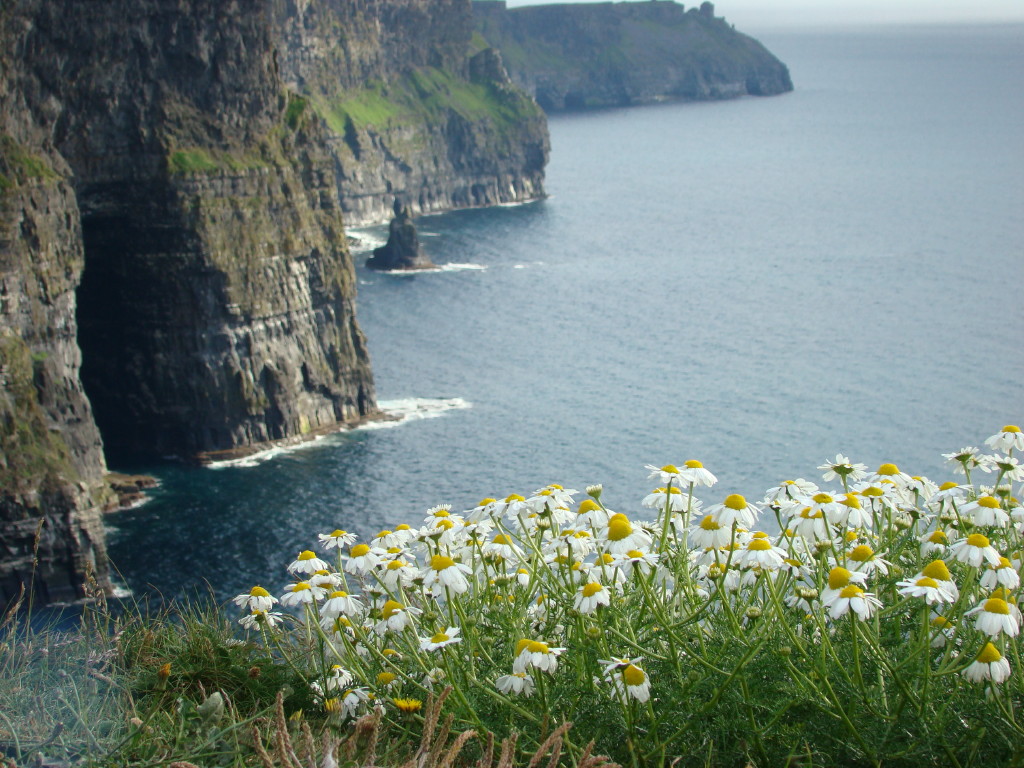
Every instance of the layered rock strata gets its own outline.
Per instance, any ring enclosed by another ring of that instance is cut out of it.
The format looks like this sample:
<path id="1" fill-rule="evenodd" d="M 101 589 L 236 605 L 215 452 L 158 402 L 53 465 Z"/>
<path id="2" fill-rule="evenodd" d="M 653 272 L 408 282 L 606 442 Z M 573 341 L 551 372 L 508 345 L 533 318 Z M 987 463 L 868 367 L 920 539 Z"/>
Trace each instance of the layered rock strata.
<path id="1" fill-rule="evenodd" d="M 533 95 L 546 111 L 634 105 L 673 99 L 708 100 L 750 95 L 773 95 L 793 90 L 788 69 L 759 42 L 737 31 L 723 19 L 715 16 L 714 6 L 708 2 L 688 10 L 672 1 L 559 4 L 508 8 L 503 0 L 479 0 L 473 4 L 477 31 L 492 45 L 500 49 L 512 81 Z"/>

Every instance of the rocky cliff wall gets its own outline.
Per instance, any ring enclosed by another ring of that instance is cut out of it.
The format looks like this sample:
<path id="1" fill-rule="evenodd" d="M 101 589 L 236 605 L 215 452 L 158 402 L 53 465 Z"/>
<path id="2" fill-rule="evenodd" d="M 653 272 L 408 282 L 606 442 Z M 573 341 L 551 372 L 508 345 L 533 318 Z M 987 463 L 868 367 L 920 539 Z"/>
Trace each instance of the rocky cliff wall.
<path id="1" fill-rule="evenodd" d="M 85 571 L 90 571 L 100 590 L 110 588 L 100 512 L 113 498 L 103 479 L 105 468 L 101 439 L 79 377 L 81 357 L 77 343 L 76 290 L 84 260 L 79 212 L 68 167 L 50 141 L 42 119 L 55 105 L 33 99 L 37 85 L 19 55 L 32 16 L 25 7 L 5 6 L 0 13 L 0 49 L 16 55 L 0 57 L 0 607 L 17 597 L 21 585 L 33 582 L 40 602 L 69 601 L 81 597 Z"/>
<path id="2" fill-rule="evenodd" d="M 479 0 L 473 4 L 476 30 L 501 52 L 512 81 L 533 95 L 546 111 L 641 104 L 670 99 L 710 100 L 747 95 L 771 95 L 793 90 L 788 68 L 754 39 L 735 31 L 724 19 L 716 17 L 711 2 L 688 10 L 673 1 L 561 4 L 508 8 L 503 0 Z"/>
<path id="3" fill-rule="evenodd" d="M 384 2 L 325 0 L 316 3 L 285 0 L 276 5 L 282 77 L 330 127 L 329 148 L 337 163 L 340 200 L 349 225 L 386 221 L 397 196 L 416 213 L 528 200 L 543 196 L 543 180 L 549 149 L 545 116 L 530 97 L 512 86 L 495 52 L 472 47 L 472 9 L 470 0 L 391 0 Z"/>

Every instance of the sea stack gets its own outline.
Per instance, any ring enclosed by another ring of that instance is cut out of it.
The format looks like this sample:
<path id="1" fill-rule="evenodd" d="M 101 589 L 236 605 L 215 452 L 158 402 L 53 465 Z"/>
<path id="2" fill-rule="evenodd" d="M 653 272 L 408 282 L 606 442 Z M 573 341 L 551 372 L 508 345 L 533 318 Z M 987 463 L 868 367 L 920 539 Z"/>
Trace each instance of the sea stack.
<path id="1" fill-rule="evenodd" d="M 384 271 L 429 269 L 436 267 L 422 250 L 409 207 L 396 198 L 393 208 L 395 216 L 390 222 L 388 242 L 382 247 L 375 249 L 373 255 L 365 262 L 368 268 Z"/>

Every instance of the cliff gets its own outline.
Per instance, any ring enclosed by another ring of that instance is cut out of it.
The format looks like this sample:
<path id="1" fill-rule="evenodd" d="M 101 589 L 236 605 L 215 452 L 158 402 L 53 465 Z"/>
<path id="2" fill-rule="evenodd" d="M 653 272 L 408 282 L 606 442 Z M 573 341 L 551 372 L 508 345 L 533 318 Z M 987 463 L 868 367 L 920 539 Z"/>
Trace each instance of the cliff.
<path id="1" fill-rule="evenodd" d="M 480 0 L 474 3 L 475 28 L 483 40 L 499 49 L 512 80 L 533 95 L 546 111 L 641 104 L 671 99 L 707 100 L 749 95 L 773 95 L 793 90 L 788 69 L 756 40 L 735 31 L 724 19 L 714 16 L 714 6 L 708 2 L 689 10 L 670 0 L 639 2 L 556 4 L 508 9 L 504 0 Z"/>
<path id="2" fill-rule="evenodd" d="M 315 3 L 286 0 L 278 5 L 282 78 L 330 128 L 328 147 L 336 162 L 341 203 L 349 226 L 387 220 L 396 195 L 408 203 L 412 214 L 528 200 L 543 196 L 543 180 L 549 149 L 546 119 L 534 100 L 512 85 L 494 51 L 483 49 L 471 55 L 472 7 L 470 0 L 393 0 L 371 3 L 348 0 L 323 0 Z"/>
<path id="3" fill-rule="evenodd" d="M 366 344 L 355 318 L 355 275 L 342 224 L 382 220 L 399 193 L 415 212 L 529 199 L 540 195 L 548 148 L 545 118 L 534 101 L 513 87 L 492 51 L 470 52 L 470 0 L 108 0 L 11 0 L 0 7 L 0 502 L 0 605 L 33 573 L 45 601 L 81 597 L 86 568 L 92 568 L 100 588 L 109 589 L 100 511 L 113 502 L 105 481 L 106 455 L 181 456 L 252 449 L 269 441 L 298 438 L 375 415 L 376 404 Z"/>

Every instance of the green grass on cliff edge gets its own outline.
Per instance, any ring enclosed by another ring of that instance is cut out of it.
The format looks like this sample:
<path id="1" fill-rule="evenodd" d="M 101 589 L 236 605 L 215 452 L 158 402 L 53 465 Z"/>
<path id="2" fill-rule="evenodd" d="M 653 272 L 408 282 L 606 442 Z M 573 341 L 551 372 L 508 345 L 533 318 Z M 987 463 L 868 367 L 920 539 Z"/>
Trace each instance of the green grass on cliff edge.
<path id="1" fill-rule="evenodd" d="M 453 112 L 470 122 L 490 121 L 500 130 L 505 130 L 537 115 L 536 108 L 527 96 L 501 84 L 468 82 L 443 69 L 428 67 L 410 71 L 401 78 L 389 83 L 378 81 L 365 88 L 344 93 L 336 100 L 317 100 L 316 109 L 335 133 L 344 134 L 349 120 L 357 129 L 397 127 L 422 123 L 437 124 Z"/>

